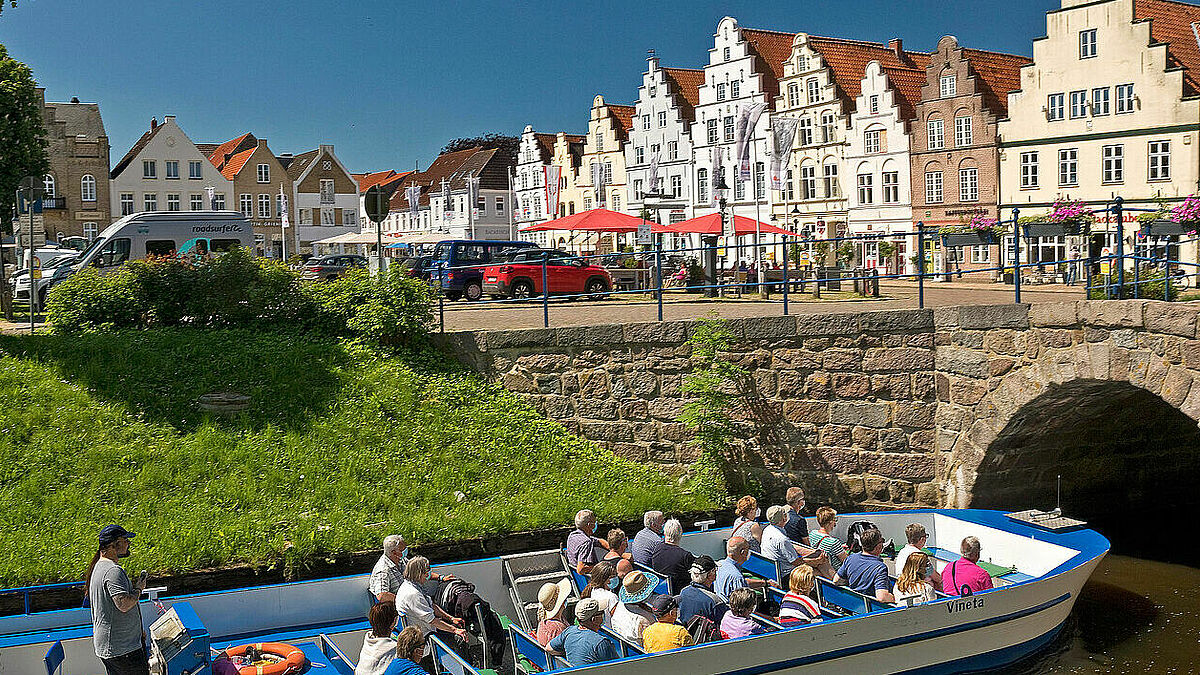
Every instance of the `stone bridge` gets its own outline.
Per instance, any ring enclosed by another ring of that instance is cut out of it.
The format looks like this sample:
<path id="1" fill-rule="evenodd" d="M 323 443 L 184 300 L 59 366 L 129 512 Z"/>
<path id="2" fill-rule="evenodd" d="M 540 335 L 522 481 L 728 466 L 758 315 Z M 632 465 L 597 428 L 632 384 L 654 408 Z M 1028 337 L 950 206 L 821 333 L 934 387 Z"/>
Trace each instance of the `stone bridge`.
<path id="1" fill-rule="evenodd" d="M 805 485 L 811 506 L 824 502 L 875 509 L 919 506 L 1054 506 L 1056 476 L 1063 476 L 1063 501 L 1085 512 L 1102 503 L 1109 512 L 1153 502 L 1200 502 L 1188 478 L 1200 477 L 1200 340 L 1196 339 L 1199 305 L 1142 301 L 1082 301 L 1046 304 L 977 306 L 728 320 L 725 325 L 737 337 L 729 358 L 751 371 L 754 387 L 739 416 L 746 433 L 732 462 L 758 477 L 771 499 L 788 483 Z M 449 334 L 445 341 L 464 360 L 528 398 L 547 416 L 622 456 L 682 472 L 697 458 L 688 429 L 677 420 L 684 404 L 683 381 L 693 366 L 688 341 L 694 322 L 667 322 Z"/>

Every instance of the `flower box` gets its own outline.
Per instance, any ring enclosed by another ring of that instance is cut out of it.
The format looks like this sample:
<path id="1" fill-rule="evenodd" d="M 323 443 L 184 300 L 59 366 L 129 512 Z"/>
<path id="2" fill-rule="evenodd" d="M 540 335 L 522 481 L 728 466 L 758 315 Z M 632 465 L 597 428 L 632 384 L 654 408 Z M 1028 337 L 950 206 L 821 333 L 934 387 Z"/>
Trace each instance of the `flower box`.
<path id="1" fill-rule="evenodd" d="M 1083 233 L 1085 229 L 1083 221 L 1063 221 L 1059 222 L 1045 221 L 1038 221 L 1025 224 L 1023 227 L 1023 234 L 1027 237 L 1043 237 L 1077 235 Z"/>
<path id="2" fill-rule="evenodd" d="M 940 234 L 943 246 L 949 247 L 972 246 L 984 244 L 991 244 L 996 242 L 995 234 L 989 231 L 973 231 L 971 232 L 949 232 Z"/>
<path id="3" fill-rule="evenodd" d="M 1200 224 L 1195 223 L 1177 222 L 1169 220 L 1155 220 L 1142 223 L 1141 230 L 1142 234 L 1146 236 L 1165 236 L 1180 235 L 1197 230 Z"/>

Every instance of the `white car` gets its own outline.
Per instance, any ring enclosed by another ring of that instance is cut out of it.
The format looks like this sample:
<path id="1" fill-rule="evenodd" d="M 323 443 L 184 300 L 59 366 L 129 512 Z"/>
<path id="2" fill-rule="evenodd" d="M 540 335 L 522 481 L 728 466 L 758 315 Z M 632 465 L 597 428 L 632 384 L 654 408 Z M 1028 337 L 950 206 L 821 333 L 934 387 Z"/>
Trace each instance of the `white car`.
<path id="1" fill-rule="evenodd" d="M 54 258 L 42 265 L 42 278 L 35 280 L 39 308 L 44 308 L 49 289 L 55 284 L 70 275 L 73 271 L 71 265 L 78 261 L 78 254 Z M 13 299 L 27 302 L 30 296 L 29 292 L 30 282 L 28 270 L 22 269 L 13 274 L 12 280 L 13 288 Z"/>

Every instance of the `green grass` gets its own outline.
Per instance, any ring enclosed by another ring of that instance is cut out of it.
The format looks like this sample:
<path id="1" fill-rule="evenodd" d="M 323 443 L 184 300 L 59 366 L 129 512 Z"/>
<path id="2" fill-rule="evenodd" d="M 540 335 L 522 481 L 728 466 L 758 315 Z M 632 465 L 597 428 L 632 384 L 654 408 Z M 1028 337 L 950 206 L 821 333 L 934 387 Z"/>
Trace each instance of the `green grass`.
<path id="1" fill-rule="evenodd" d="M 302 569 L 309 561 L 377 547 L 383 535 L 396 530 L 417 543 L 568 524 L 577 508 L 590 507 L 606 518 L 635 515 L 653 506 L 669 511 L 711 507 L 701 490 L 680 486 L 658 471 L 616 458 L 543 418 L 519 398 L 429 352 L 394 354 L 358 345 L 272 332 L 164 330 L 67 336 L 0 337 L 0 530 L 6 534 L 0 553 L 0 586 L 78 579 L 90 558 L 99 527 L 117 521 L 138 533 L 130 565 L 163 574 L 237 563 Z M 233 420 L 213 419 L 197 411 L 196 396 L 221 389 L 252 395 L 252 409 Z"/>

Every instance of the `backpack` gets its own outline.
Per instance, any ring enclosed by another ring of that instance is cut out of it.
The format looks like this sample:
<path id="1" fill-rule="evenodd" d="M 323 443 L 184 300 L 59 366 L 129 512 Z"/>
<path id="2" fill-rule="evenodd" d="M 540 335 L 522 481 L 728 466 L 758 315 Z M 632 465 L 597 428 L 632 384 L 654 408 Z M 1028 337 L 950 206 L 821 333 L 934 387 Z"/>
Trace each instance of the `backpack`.
<path id="1" fill-rule="evenodd" d="M 722 636 L 716 624 L 709 618 L 700 614 L 696 614 L 688 622 L 686 629 L 691 636 L 695 644 L 701 644 L 720 640 Z"/>
<path id="2" fill-rule="evenodd" d="M 862 551 L 860 540 L 861 535 L 868 529 L 880 529 L 873 522 L 867 521 L 856 521 L 849 527 L 846 543 L 850 553 L 858 553 Z"/>

